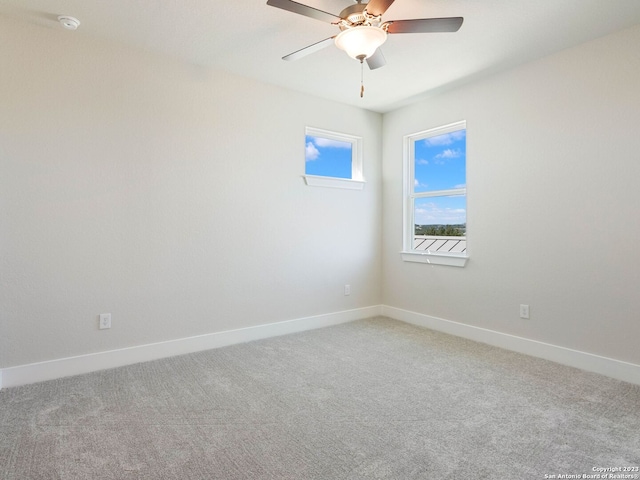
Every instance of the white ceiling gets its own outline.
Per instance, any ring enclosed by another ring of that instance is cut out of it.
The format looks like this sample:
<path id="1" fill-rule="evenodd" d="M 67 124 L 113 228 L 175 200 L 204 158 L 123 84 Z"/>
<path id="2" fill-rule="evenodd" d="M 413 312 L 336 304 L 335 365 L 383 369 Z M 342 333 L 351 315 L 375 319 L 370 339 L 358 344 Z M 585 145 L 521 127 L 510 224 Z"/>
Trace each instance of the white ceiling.
<path id="1" fill-rule="evenodd" d="M 373 72 L 364 67 L 365 97 L 359 98 L 360 64 L 332 45 L 325 49 L 293 62 L 281 61 L 282 56 L 338 33 L 336 26 L 265 5 L 265 0 L 0 0 L 0 14 L 54 29 L 62 29 L 55 18 L 62 14 L 77 17 L 82 22 L 77 32 L 64 32 L 70 35 L 98 37 L 179 57 L 194 64 L 223 70 L 322 97 L 380 112 L 384 112 L 442 89 L 520 64 L 636 24 L 640 24 L 640 0 L 397 0 L 384 15 L 383 20 L 461 16 L 466 19 L 458 33 L 391 35 L 382 48 L 388 65 Z M 297 0 L 302 3 L 336 14 L 354 1 L 350 0 Z"/>

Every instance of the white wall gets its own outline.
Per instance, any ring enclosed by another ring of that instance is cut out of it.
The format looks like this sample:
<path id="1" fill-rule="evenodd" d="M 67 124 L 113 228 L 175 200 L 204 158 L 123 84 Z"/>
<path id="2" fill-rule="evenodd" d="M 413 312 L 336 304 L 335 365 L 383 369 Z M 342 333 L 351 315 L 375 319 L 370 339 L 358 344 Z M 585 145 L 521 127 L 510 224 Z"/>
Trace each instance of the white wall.
<path id="1" fill-rule="evenodd" d="M 170 59 L 85 37 L 81 34 L 20 24 L 0 18 L 0 278 L 0 368 L 379 304 L 381 299 L 381 250 L 380 115 L 280 89 L 219 72 L 202 70 Z M 306 125 L 364 136 L 366 186 L 364 192 L 306 187 L 301 177 L 304 172 L 304 129 Z M 97 330 L 97 314 L 112 312 L 112 330 Z M 344 297 L 343 285 L 351 284 L 351 296 Z"/>
<path id="2" fill-rule="evenodd" d="M 383 299 L 385 305 L 629 362 L 640 365 L 640 266 L 638 209 L 640 205 L 640 136 L 638 130 L 640 123 L 640 26 L 577 47 L 387 114 L 384 118 L 383 157 Z M 403 263 L 399 254 L 402 243 L 402 135 L 465 119 L 467 123 L 468 235 L 470 260 L 465 268 Z M 519 304 L 531 305 L 531 320 L 519 320 Z"/>
<path id="3" fill-rule="evenodd" d="M 640 256 L 637 251 L 640 226 L 635 217 L 640 201 L 638 152 L 640 148 L 640 59 L 634 46 L 640 44 L 640 28 L 627 30 L 426 100 L 383 116 L 251 81 L 74 34 L 0 19 L 0 368 L 385 303 L 390 306 L 639 364 Z M 402 239 L 402 135 L 463 119 L 468 125 L 469 262 L 464 269 L 402 262 L 399 255 Z M 305 187 L 302 181 L 305 125 L 364 136 L 366 186 L 363 192 Z M 98 331 L 97 314 L 112 312 L 113 329 Z M 518 319 L 518 304 L 531 304 L 531 320 Z M 353 287 L 349 298 L 342 294 L 346 282 Z"/>

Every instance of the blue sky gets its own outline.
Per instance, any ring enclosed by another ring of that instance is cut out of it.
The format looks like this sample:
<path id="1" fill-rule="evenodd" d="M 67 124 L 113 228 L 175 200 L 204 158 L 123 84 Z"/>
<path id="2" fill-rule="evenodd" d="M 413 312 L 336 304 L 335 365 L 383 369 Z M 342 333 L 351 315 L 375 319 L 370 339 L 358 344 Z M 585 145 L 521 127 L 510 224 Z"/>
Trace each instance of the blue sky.
<path id="1" fill-rule="evenodd" d="M 461 130 L 450 133 L 415 141 L 415 193 L 466 187 L 466 130 Z M 305 174 L 342 178 L 352 178 L 352 143 L 308 135 L 305 138 Z M 466 196 L 439 196 L 415 199 L 415 223 L 423 225 L 436 224 L 457 224 L 466 223 Z"/>
<path id="2" fill-rule="evenodd" d="M 352 178 L 352 143 L 348 142 L 306 135 L 305 140 L 305 173 L 311 175 L 318 175 L 341 178 Z"/>
<path id="3" fill-rule="evenodd" d="M 415 169 L 414 191 L 417 193 L 466 187 L 466 130 L 460 130 L 446 134 L 415 141 L 414 147 Z M 420 225 L 441 224 L 455 224 L 466 223 L 466 196 L 437 196 L 439 197 L 419 198 L 415 200 L 415 223 Z"/>

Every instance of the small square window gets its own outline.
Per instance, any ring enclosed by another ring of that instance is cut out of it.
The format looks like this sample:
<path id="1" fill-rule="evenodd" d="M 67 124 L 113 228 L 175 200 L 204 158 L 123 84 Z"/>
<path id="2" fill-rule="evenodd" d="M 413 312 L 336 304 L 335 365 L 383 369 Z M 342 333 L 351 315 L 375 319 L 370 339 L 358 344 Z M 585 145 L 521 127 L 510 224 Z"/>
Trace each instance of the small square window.
<path id="1" fill-rule="evenodd" d="M 305 183 L 312 186 L 323 186 L 353 189 L 363 189 L 364 181 L 362 171 L 362 138 L 354 136 L 307 127 L 305 133 Z"/>

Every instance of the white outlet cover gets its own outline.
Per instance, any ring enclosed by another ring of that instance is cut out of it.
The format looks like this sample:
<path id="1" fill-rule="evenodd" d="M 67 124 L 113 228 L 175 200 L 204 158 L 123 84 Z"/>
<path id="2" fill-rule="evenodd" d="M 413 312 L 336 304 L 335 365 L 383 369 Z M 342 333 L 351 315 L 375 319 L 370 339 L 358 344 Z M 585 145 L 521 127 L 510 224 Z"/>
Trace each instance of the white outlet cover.
<path id="1" fill-rule="evenodd" d="M 107 329 L 111 328 L 111 316 L 110 312 L 105 314 L 100 314 L 99 317 L 99 329 Z"/>

